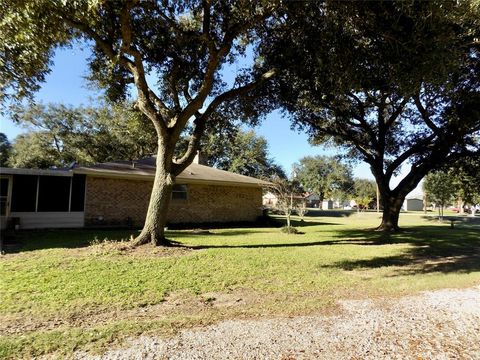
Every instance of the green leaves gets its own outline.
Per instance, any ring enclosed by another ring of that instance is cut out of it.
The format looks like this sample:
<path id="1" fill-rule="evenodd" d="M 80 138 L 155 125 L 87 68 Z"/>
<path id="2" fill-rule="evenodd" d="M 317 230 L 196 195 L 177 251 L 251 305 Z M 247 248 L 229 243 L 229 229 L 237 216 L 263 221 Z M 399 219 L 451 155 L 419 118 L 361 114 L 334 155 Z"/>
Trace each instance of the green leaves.
<path id="1" fill-rule="evenodd" d="M 317 156 L 313 157 L 305 157 L 301 159 L 299 163 L 294 165 L 295 172 L 299 181 L 308 192 L 321 196 L 321 200 L 331 197 L 340 197 L 351 188 L 353 184 L 352 173 L 352 169 L 348 165 L 342 164 L 336 157 Z"/>
<path id="2" fill-rule="evenodd" d="M 257 135 L 253 130 L 245 131 L 239 129 L 235 129 L 233 134 L 213 133 L 206 137 L 201 151 L 206 157 L 209 165 L 225 170 L 230 171 L 244 175 L 260 178 L 271 178 L 275 176 L 285 177 L 283 170 L 270 156 L 268 152 L 268 144 L 265 138 Z"/>
<path id="3" fill-rule="evenodd" d="M 74 108 L 63 105 L 35 105 L 28 108 L 15 108 L 15 113 L 18 121 L 29 129 L 28 133 L 20 136 L 15 139 L 9 162 L 10 166 L 17 167 L 46 168 L 54 166 L 66 166 L 75 161 L 85 164 L 117 160 L 132 160 L 154 155 L 157 145 L 157 136 L 152 124 L 140 113 L 132 109 L 129 103 L 124 104 Z"/>

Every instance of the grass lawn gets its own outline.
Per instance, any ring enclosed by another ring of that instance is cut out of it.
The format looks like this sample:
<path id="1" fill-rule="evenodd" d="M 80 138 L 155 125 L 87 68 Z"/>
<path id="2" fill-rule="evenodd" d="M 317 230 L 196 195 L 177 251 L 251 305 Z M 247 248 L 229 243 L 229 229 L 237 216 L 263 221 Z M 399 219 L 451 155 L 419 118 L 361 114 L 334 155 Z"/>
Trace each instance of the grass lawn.
<path id="1" fill-rule="evenodd" d="M 367 229 L 379 224 L 379 215 L 375 213 L 345 213 L 312 211 L 303 223 L 295 221 L 303 235 L 282 234 L 277 228 L 245 228 L 212 230 L 208 233 L 194 233 L 190 231 L 169 231 L 168 236 L 185 246 L 165 249 L 145 246 L 132 252 L 119 240 L 129 238 L 131 231 L 79 230 L 24 232 L 21 239 L 24 245 L 18 252 L 0 257 L 0 358 L 20 358 L 49 354 L 62 358 L 77 350 L 96 352 L 115 346 L 130 336 L 155 334 L 168 335 L 187 327 L 209 324 L 223 319 L 286 316 L 314 313 L 329 313 L 337 311 L 337 300 L 348 298 L 394 297 L 430 289 L 473 286 L 480 283 L 480 223 L 459 223 L 451 230 L 449 224 L 423 218 L 422 214 L 402 214 L 400 224 L 404 230 L 388 237 Z"/>

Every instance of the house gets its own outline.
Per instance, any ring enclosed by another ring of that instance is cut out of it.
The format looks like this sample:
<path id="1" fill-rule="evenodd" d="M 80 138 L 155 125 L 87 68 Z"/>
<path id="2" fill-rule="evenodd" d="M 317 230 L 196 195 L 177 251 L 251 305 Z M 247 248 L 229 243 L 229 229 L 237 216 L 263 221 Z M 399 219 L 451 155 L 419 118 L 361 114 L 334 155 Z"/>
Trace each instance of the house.
<path id="1" fill-rule="evenodd" d="M 263 195 L 262 200 L 262 204 L 267 207 L 274 207 L 277 205 L 278 201 L 278 199 L 276 195 L 271 192 L 267 192 Z"/>
<path id="2" fill-rule="evenodd" d="M 0 204 L 2 228 L 6 226 L 8 218 L 22 229 L 41 228 L 80 228 L 85 226 L 114 225 L 143 226 L 155 174 L 155 157 L 134 161 L 119 161 L 103 163 L 90 166 L 77 166 L 71 169 L 48 170 L 0 168 L 1 191 L 0 196 Z M 199 164 L 197 160 L 176 177 L 168 214 L 168 223 L 185 223 L 244 222 L 255 221 L 262 213 L 262 188 L 268 183 L 254 178 L 216 169 Z"/>
<path id="3" fill-rule="evenodd" d="M 267 192 L 263 195 L 262 200 L 263 207 L 272 208 L 278 207 L 277 206 L 279 200 L 279 196 L 278 195 L 271 192 Z M 287 194 L 286 198 L 288 199 L 288 203 L 292 202 L 294 204 L 298 204 L 305 201 L 305 198 L 303 194 L 297 194 L 293 193 L 289 195 Z"/>
<path id="4" fill-rule="evenodd" d="M 403 205 L 403 209 L 406 211 L 422 211 L 423 209 L 424 204 L 422 199 L 418 198 L 406 198 Z"/>
<path id="5" fill-rule="evenodd" d="M 320 206 L 320 198 L 318 195 L 314 194 L 308 194 L 305 196 L 305 200 L 307 204 L 307 207 L 312 208 L 319 208 Z"/>

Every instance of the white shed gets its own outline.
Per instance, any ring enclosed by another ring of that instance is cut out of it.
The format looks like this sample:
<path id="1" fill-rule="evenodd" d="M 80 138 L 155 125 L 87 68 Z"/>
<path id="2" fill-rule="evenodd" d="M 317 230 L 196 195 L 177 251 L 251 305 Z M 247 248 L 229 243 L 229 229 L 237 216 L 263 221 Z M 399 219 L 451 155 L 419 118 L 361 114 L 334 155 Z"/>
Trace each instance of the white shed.
<path id="1" fill-rule="evenodd" d="M 405 199 L 403 206 L 404 210 L 407 211 L 422 211 L 423 209 L 423 200 L 418 198 L 407 198 L 409 199 Z"/>

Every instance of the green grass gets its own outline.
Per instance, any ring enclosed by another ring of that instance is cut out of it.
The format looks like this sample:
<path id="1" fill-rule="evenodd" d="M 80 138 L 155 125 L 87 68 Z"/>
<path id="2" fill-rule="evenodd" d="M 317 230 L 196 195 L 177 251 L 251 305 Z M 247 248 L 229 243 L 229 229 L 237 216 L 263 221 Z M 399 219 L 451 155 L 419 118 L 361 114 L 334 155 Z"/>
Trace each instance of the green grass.
<path id="1" fill-rule="evenodd" d="M 17 252 L 0 258 L 0 358 L 19 358 L 50 354 L 65 357 L 75 350 L 100 351 L 120 343 L 127 337 L 142 334 L 171 334 L 183 328 L 212 323 L 223 319 L 294 315 L 334 311 L 338 299 L 404 295 L 430 289 L 471 286 L 480 283 L 480 226 L 476 223 L 460 223 L 451 230 L 448 223 L 440 223 L 432 218 L 424 219 L 421 214 L 401 215 L 402 232 L 388 236 L 368 230 L 379 224 L 377 213 L 354 214 L 338 212 L 311 212 L 304 222 L 296 221 L 294 225 L 305 234 L 297 235 L 284 234 L 277 228 L 217 229 L 208 234 L 196 234 L 186 231 L 169 231 L 168 236 L 189 248 L 157 249 L 148 247 L 135 251 L 124 251 L 113 243 L 88 246 L 93 239 L 128 239 L 132 232 L 94 230 L 25 232 L 22 236 L 23 247 Z"/>

